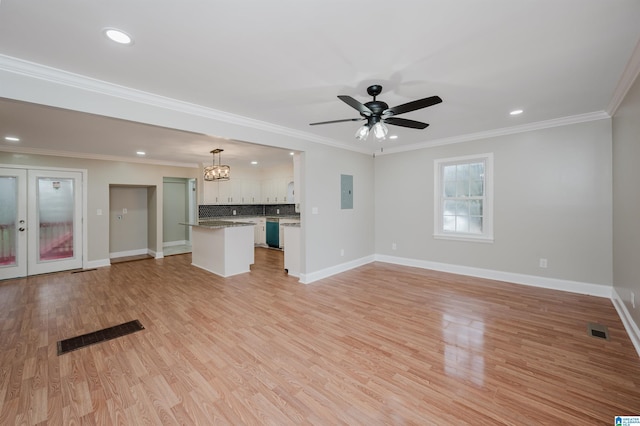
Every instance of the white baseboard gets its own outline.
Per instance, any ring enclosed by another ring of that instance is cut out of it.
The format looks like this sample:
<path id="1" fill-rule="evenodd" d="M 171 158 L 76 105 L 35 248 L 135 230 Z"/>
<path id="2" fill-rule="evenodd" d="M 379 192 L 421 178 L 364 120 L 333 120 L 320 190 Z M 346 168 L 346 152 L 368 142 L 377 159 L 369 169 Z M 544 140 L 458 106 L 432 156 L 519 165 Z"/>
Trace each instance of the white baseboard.
<path id="1" fill-rule="evenodd" d="M 163 251 L 156 252 L 156 251 L 150 249 L 146 252 L 151 256 L 152 256 L 156 259 L 160 259 L 164 258 Z"/>
<path id="2" fill-rule="evenodd" d="M 110 266 L 111 264 L 109 259 L 98 259 L 100 260 L 87 261 L 84 266 L 83 269 L 90 269 L 102 267 Z"/>
<path id="3" fill-rule="evenodd" d="M 630 314 L 624 302 L 617 292 L 615 288 L 613 288 L 611 298 L 614 306 L 632 342 L 639 356 L 640 356 L 640 330 Z"/>
<path id="4" fill-rule="evenodd" d="M 337 265 L 318 271 L 310 273 L 300 273 L 300 277 L 299 282 L 305 284 L 309 284 L 315 281 L 332 276 L 333 275 L 373 262 L 376 258 L 372 255 Z"/>
<path id="5" fill-rule="evenodd" d="M 115 258 L 132 256 L 148 254 L 149 253 L 149 249 L 145 248 L 143 249 L 138 249 L 125 251 L 117 252 L 113 252 L 109 254 L 110 259 L 111 258 Z"/>
<path id="6" fill-rule="evenodd" d="M 383 262 L 451 273 L 495 280 L 537 287 L 608 298 L 612 297 L 612 286 L 551 278 L 492 270 L 413 259 L 403 258 L 385 255 L 375 255 L 375 260 Z"/>
<path id="7" fill-rule="evenodd" d="M 180 245 L 187 245 L 189 242 L 186 240 L 176 240 L 178 241 L 163 242 L 163 247 L 177 246 Z"/>

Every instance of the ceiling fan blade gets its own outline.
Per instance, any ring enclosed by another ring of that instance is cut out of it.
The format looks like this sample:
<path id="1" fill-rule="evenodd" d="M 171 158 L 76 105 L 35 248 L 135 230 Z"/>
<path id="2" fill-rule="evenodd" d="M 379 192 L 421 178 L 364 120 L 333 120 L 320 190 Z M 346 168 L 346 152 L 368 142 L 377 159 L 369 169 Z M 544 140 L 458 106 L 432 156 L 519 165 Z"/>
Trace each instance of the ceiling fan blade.
<path id="1" fill-rule="evenodd" d="M 385 114 L 397 115 L 428 107 L 442 102 L 442 99 L 438 96 L 432 96 L 430 97 L 410 102 L 390 108 L 382 113 Z"/>
<path id="2" fill-rule="evenodd" d="M 342 122 L 359 121 L 364 120 L 364 118 L 354 118 L 350 119 L 345 119 L 328 121 L 322 122 L 310 123 L 310 125 L 316 125 L 329 124 Z"/>
<path id="3" fill-rule="evenodd" d="M 360 112 L 362 114 L 366 116 L 370 116 L 374 113 L 368 107 L 351 97 L 346 95 L 339 95 L 338 98 Z"/>
<path id="4" fill-rule="evenodd" d="M 429 124 L 417 121 L 400 118 L 393 117 L 389 117 L 382 120 L 387 124 L 417 129 L 423 129 L 429 126 Z"/>

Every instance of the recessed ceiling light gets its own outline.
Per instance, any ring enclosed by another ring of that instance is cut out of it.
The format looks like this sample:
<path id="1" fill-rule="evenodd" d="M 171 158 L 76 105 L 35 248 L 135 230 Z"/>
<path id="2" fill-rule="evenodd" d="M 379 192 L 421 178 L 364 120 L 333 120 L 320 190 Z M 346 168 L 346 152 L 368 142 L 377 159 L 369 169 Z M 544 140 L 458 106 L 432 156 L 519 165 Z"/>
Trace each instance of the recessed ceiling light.
<path id="1" fill-rule="evenodd" d="M 253 165 L 257 165 L 259 163 L 256 161 L 251 161 L 252 166 Z"/>
<path id="2" fill-rule="evenodd" d="M 389 136 L 389 139 L 396 139 L 399 137 L 396 135 L 391 135 L 393 136 Z"/>
<path id="3" fill-rule="evenodd" d="M 19 142 L 20 140 L 20 138 L 13 136 L 5 136 L 4 140 L 11 142 Z"/>
<path id="4" fill-rule="evenodd" d="M 145 156 L 146 154 L 146 152 L 142 151 L 136 151 L 136 154 L 140 156 Z"/>
<path id="5" fill-rule="evenodd" d="M 106 37 L 115 42 L 120 44 L 129 45 L 133 43 L 131 36 L 120 30 L 112 28 L 105 28 L 103 31 Z"/>
<path id="6" fill-rule="evenodd" d="M 511 110 L 510 115 L 518 115 L 523 113 L 523 110 L 521 109 L 517 109 L 512 111 Z"/>

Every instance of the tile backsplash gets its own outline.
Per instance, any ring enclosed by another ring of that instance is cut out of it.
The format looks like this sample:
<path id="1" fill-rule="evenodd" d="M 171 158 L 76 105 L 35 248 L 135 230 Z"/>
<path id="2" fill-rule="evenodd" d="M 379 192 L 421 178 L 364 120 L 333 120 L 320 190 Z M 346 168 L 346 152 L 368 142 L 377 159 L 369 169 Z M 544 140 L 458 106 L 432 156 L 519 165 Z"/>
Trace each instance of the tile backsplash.
<path id="1" fill-rule="evenodd" d="M 284 204 L 272 205 L 254 204 L 248 205 L 198 205 L 198 215 L 199 219 L 206 218 L 233 216 L 233 210 L 237 211 L 235 216 L 287 216 L 298 215 L 295 211 L 295 204 Z"/>

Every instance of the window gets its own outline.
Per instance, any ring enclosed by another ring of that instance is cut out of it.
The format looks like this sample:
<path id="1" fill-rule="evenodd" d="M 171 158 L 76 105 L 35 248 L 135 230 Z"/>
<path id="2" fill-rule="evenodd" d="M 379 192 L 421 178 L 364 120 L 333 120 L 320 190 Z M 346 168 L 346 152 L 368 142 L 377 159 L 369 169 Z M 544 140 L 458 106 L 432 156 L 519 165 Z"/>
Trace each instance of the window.
<path id="1" fill-rule="evenodd" d="M 492 192 L 493 154 L 483 154 L 481 155 L 434 160 L 435 180 L 434 237 L 439 238 L 493 242 Z"/>

